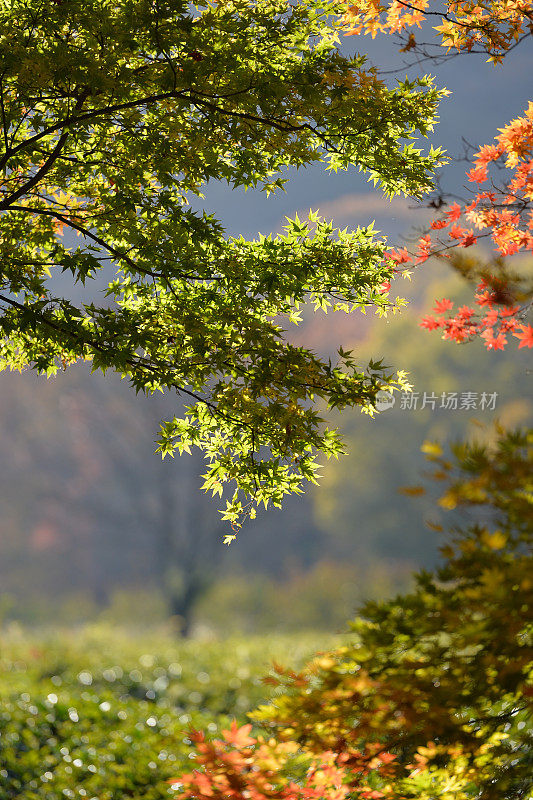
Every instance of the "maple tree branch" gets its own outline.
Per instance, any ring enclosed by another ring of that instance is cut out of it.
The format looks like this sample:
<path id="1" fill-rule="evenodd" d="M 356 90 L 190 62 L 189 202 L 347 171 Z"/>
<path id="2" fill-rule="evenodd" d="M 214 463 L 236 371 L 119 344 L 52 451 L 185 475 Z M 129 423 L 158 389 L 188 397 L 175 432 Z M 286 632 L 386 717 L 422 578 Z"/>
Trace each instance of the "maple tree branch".
<path id="1" fill-rule="evenodd" d="M 216 104 L 197 96 L 195 90 L 175 91 L 167 92 L 91 110 L 77 116 L 69 117 L 55 124 L 48 127 L 10 149 L 9 154 L 5 154 L 0 161 L 0 169 L 7 164 L 9 158 L 21 150 L 30 147 L 42 139 L 60 130 L 69 129 L 82 122 L 133 108 L 155 104 L 163 100 L 174 99 L 187 100 L 196 106 L 203 106 L 222 115 L 244 119 L 274 128 L 284 133 L 294 132 L 308 129 L 326 144 L 325 145 L 335 152 L 339 152 L 332 142 L 309 123 L 294 125 L 289 123 L 263 117 L 247 112 L 241 112 L 223 108 Z M 78 100 L 75 106 L 79 107 L 90 94 L 88 88 Z M 35 184 L 45 172 L 38 171 L 39 178 L 35 176 L 28 184 L 26 190 Z M 53 161 L 46 166 L 49 168 L 58 156 L 60 151 L 54 150 L 50 157 L 54 156 Z M 18 192 L 14 200 L 22 195 Z M 224 99 L 225 95 L 219 95 L 220 99 Z M 67 134 L 66 130 L 59 141 Z M 218 96 L 212 96 L 214 100 Z"/>
<path id="2" fill-rule="evenodd" d="M 482 24 L 478 23 L 464 23 L 450 16 L 449 12 L 441 12 L 422 10 L 404 0 L 396 0 L 399 4 L 413 11 L 419 12 L 426 16 L 435 16 L 441 19 L 445 19 L 452 24 L 469 29 L 475 28 L 481 30 L 490 30 L 490 24 L 486 23 Z"/>
<path id="3" fill-rule="evenodd" d="M 173 288 L 169 282 L 171 279 L 162 272 L 152 271 L 142 267 L 133 259 L 125 253 L 115 248 L 105 240 L 95 234 L 87 228 L 58 212 L 53 210 L 39 208 L 28 206 L 10 206 L 8 211 L 18 211 L 34 213 L 40 215 L 49 216 L 54 218 L 71 228 L 86 236 L 107 250 L 113 256 L 125 262 L 135 271 L 153 278 L 158 278 L 167 282 L 168 288 L 174 293 Z M 205 276 L 192 274 L 181 272 L 178 277 L 182 279 L 193 281 L 224 281 L 225 275 L 209 275 Z"/>
<path id="4" fill-rule="evenodd" d="M 9 209 L 10 205 L 29 191 L 47 174 L 61 153 L 69 135 L 69 130 L 62 133 L 57 142 L 56 145 L 44 163 L 35 174 L 31 178 L 4 201 L 0 202 L 0 210 L 4 210 Z M 75 107 L 77 109 L 81 108 L 89 93 L 88 88 L 78 98 Z M 6 163 L 15 151 L 16 148 L 5 154 Z"/>
<path id="5" fill-rule="evenodd" d="M 271 119 L 265 118 L 246 112 L 242 112 L 234 111 L 222 108 L 216 104 L 209 101 L 191 97 L 191 103 L 196 106 L 200 105 L 225 116 L 235 117 L 249 121 L 258 123 L 272 127 L 284 133 L 292 133 L 304 130 L 308 130 L 319 138 L 328 148 L 337 153 L 340 151 L 332 142 L 309 123 L 305 123 L 298 125 L 294 125 L 288 122 L 281 122 Z"/>
<path id="6" fill-rule="evenodd" d="M 12 206 L 7 210 L 28 212 L 53 217 L 67 226 L 77 231 L 103 247 L 113 256 L 118 259 L 126 262 L 131 269 L 137 272 L 153 278 L 159 278 L 167 282 L 168 288 L 174 293 L 173 287 L 168 283 L 169 279 L 164 273 L 149 270 L 140 266 L 136 261 L 85 227 L 69 218 L 53 210 L 43 209 L 27 206 Z M 212 276 L 206 277 L 190 275 L 182 272 L 179 277 L 189 280 L 222 280 L 224 276 Z"/>
<path id="7" fill-rule="evenodd" d="M 26 306 L 13 299 L 0 293 L 0 301 L 1 301 L 24 313 L 29 313 L 41 323 L 60 333 L 78 341 L 83 345 L 90 347 L 99 352 L 104 353 L 108 352 L 108 348 L 91 339 L 86 338 L 75 332 L 63 327 L 49 319 L 47 317 L 30 306 Z M 244 426 L 248 424 L 227 416 L 219 412 L 215 404 L 207 400 L 194 392 L 176 384 L 173 383 L 169 385 L 179 393 L 183 393 L 204 404 L 216 415 L 238 422 Z M 157 367 L 149 363 L 144 359 L 138 357 L 137 361 L 131 358 L 126 359 L 126 363 L 135 370 L 141 368 L 153 373 L 157 373 Z"/>
<path id="8" fill-rule="evenodd" d="M 68 116 L 61 121 L 44 129 L 38 133 L 20 143 L 11 149 L 10 155 L 14 155 L 21 150 L 30 147 L 41 139 L 67 127 L 69 128 L 80 122 L 117 111 L 133 108 L 139 105 L 144 105 L 162 99 L 168 99 L 172 97 L 174 93 L 170 92 L 164 94 L 127 102 L 90 111 L 75 117 Z M 6 156 L 0 160 L 0 167 L 1 169 L 7 162 Z M 90 94 L 88 89 L 86 97 Z"/>
<path id="9" fill-rule="evenodd" d="M 86 228 L 70 219 L 55 211 L 27 206 L 10 206 L 8 210 L 34 213 L 40 215 L 51 216 L 64 224 L 86 236 L 103 247 L 114 256 L 124 261 L 134 270 L 150 276 L 157 276 L 157 274 L 138 266 L 135 261 L 126 254 L 121 252 L 92 232 Z"/>
<path id="10" fill-rule="evenodd" d="M 5 111 L 4 101 L 3 80 L 4 75 L 3 73 L 0 79 L 0 107 L 2 118 L 2 124 L 5 150 L 6 157 L 10 150 L 9 145 L 7 133 L 7 123 Z"/>
<path id="11" fill-rule="evenodd" d="M 68 138 L 69 132 L 65 131 L 58 140 L 56 146 L 47 159 L 37 172 L 24 184 L 5 200 L 0 203 L 0 211 L 9 209 L 11 204 L 30 191 L 48 172 L 59 156 Z"/>

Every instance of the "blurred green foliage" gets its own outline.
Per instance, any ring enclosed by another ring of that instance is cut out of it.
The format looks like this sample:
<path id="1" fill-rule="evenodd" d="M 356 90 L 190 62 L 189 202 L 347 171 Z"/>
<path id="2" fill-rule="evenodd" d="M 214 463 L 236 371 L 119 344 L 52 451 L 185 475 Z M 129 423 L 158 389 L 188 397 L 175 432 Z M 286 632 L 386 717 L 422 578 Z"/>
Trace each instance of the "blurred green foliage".
<path id="1" fill-rule="evenodd" d="M 322 560 L 305 572 L 296 570 L 281 580 L 259 575 L 252 580 L 244 574 L 216 582 L 196 607 L 196 618 L 214 630 L 235 632 L 248 630 L 295 631 L 314 629 L 325 631 L 340 631 L 345 629 L 346 620 L 354 616 L 363 603 L 370 598 L 377 600 L 386 598 L 410 586 L 414 564 L 407 562 L 393 566 L 375 561 L 364 570 L 353 564 Z"/>
<path id="2" fill-rule="evenodd" d="M 4 634 L 0 658 L 0 800 L 57 800 L 61 798 L 84 798 L 88 800 L 116 800 L 131 797 L 159 800 L 172 794 L 165 781 L 188 767 L 190 750 L 187 732 L 190 727 L 203 727 L 215 734 L 235 717 L 242 722 L 247 711 L 273 694 L 261 679 L 273 659 L 301 663 L 317 647 L 328 646 L 332 641 L 313 635 L 236 638 L 220 641 L 179 641 L 162 634 L 134 637 L 109 626 L 100 625 L 73 632 L 56 633 L 48 637 L 31 635 L 14 626 Z"/>
<path id="3" fill-rule="evenodd" d="M 284 632 L 310 630 L 335 631 L 344 629 L 346 620 L 354 616 L 360 606 L 369 599 L 384 599 L 408 588 L 416 563 L 407 561 L 394 564 L 374 562 L 362 569 L 353 564 L 322 560 L 306 571 L 295 565 L 279 577 L 257 574 L 252 578 L 242 570 L 223 576 L 209 587 L 194 608 L 194 622 L 192 630 L 194 635 L 233 635 L 257 632 Z M 5 623 L 18 622 L 31 627 L 52 625 L 67 626 L 90 622 L 147 630 L 169 621 L 169 611 L 163 593 L 154 587 L 133 586 L 115 590 L 110 596 L 107 605 L 102 611 L 86 591 L 55 598 L 29 596 L 19 599 L 8 593 L 0 594 L 0 617 Z M 179 617 L 172 617 L 171 622 L 179 629 Z"/>

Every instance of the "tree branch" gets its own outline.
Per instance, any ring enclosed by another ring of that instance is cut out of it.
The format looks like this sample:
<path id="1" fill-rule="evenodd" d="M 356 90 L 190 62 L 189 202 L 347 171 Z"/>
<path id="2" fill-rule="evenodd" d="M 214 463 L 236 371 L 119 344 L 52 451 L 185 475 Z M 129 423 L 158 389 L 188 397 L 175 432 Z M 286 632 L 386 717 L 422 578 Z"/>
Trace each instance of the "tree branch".
<path id="1" fill-rule="evenodd" d="M 140 106 L 152 105 L 163 100 L 174 99 L 180 99 L 187 100 L 194 105 L 203 106 L 224 116 L 236 117 L 272 127 L 282 132 L 287 133 L 295 132 L 307 129 L 313 133 L 319 138 L 331 149 L 338 151 L 335 147 L 327 138 L 308 123 L 293 125 L 288 122 L 271 119 L 246 112 L 241 112 L 222 108 L 216 104 L 203 99 L 191 90 L 179 91 L 174 90 L 146 97 L 93 110 L 77 116 L 69 117 L 49 127 L 11 148 L 9 155 L 0 159 L 0 169 L 6 164 L 10 157 L 25 148 L 30 147 L 41 139 L 65 128 L 71 128 L 82 122 Z M 90 94 L 87 89 L 84 99 Z"/>

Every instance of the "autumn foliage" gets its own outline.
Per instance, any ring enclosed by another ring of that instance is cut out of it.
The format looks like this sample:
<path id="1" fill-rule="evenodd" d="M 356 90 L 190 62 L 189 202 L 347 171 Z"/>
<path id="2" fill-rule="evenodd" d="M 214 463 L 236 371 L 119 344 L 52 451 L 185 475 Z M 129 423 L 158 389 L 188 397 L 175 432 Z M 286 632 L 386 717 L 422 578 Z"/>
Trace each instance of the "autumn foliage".
<path id="1" fill-rule="evenodd" d="M 476 188 L 471 202 L 447 204 L 442 197 L 438 203 L 447 209 L 436 216 L 429 230 L 419 238 L 415 250 L 398 249 L 388 252 L 397 273 L 408 271 L 433 257 L 445 258 L 477 287 L 473 306 L 465 305 L 452 311 L 453 303 L 445 298 L 435 303 L 434 314 L 422 318 L 421 327 L 431 330 L 441 329 L 443 338 L 460 343 L 480 336 L 488 349 L 503 350 L 509 342 L 517 340 L 518 347 L 533 347 L 533 328 L 526 320 L 533 296 L 533 282 L 508 261 L 513 255 L 533 255 L 533 102 L 530 102 L 524 113 L 501 128 L 493 143 L 482 146 L 474 154 L 466 180 Z M 533 33 L 533 7 L 531 3 L 500 0 L 446 2 L 443 14 L 428 0 L 393 0 L 389 3 L 358 1 L 349 8 L 345 18 L 348 34 L 396 33 L 408 38 L 401 52 L 413 52 L 425 58 L 435 56 L 426 43 L 419 43 L 413 30 L 417 30 L 428 20 L 439 17 L 441 24 L 434 27 L 437 45 L 449 54 L 480 52 L 489 55 L 488 61 L 501 64 L 508 52 Z M 485 240 L 491 242 L 494 254 L 489 263 L 482 263 L 478 257 L 467 257 L 463 251 Z"/>
<path id="2" fill-rule="evenodd" d="M 468 523 L 454 530 L 450 543 L 442 547 L 443 566 L 434 572 L 418 574 L 415 590 L 386 603 L 370 603 L 353 627 L 353 638 L 344 647 L 318 656 L 299 673 L 276 666 L 269 682 L 277 685 L 279 695 L 251 715 L 264 732 L 254 734 L 250 725 L 224 730 L 222 738 L 208 742 L 200 731 L 191 733 L 196 749 L 196 770 L 173 781 L 180 800 L 319 800 L 378 800 L 382 798 L 429 800 L 494 800 L 527 798 L 531 787 L 531 721 L 533 689 L 533 586 L 531 477 L 533 464 L 533 431 L 499 432 L 493 445 L 459 444 L 446 456 L 437 444 L 427 442 L 424 449 L 432 465 L 434 479 L 444 484 L 440 507 L 468 514 Z"/>
<path id="3" fill-rule="evenodd" d="M 463 0 L 459 1 L 449 0 L 443 6 L 429 0 L 393 0 L 389 3 L 378 0 L 358 0 L 349 7 L 345 20 L 350 34 L 369 34 L 375 37 L 378 32 L 401 33 L 410 28 L 420 28 L 423 22 L 429 18 L 437 17 L 441 23 L 434 28 L 440 38 L 440 44 L 449 50 L 470 52 L 475 49 L 488 52 L 491 61 L 500 62 L 506 53 L 521 39 L 532 32 L 533 14 L 531 3 L 527 0 Z M 413 49 L 417 44 L 412 32 L 405 50 Z"/>
<path id="4" fill-rule="evenodd" d="M 431 224 L 432 235 L 426 235 L 419 243 L 419 253 L 416 259 L 408 255 L 405 261 L 421 262 L 431 255 L 446 256 L 452 248 L 467 248 L 475 244 L 480 236 L 491 239 L 496 256 L 491 269 L 474 264 L 469 265 L 466 259 L 454 255 L 455 265 L 468 275 L 477 270 L 481 275 L 475 296 L 476 308 L 463 306 L 448 316 L 443 315 L 452 311 L 453 303 L 446 299 L 436 303 L 434 310 L 437 316 L 426 316 L 421 323 L 422 327 L 432 330 L 441 329 L 444 337 L 460 343 L 479 334 L 489 349 L 504 349 L 511 335 L 519 341 L 518 347 L 533 347 L 533 327 L 523 321 L 531 304 L 532 287 L 526 278 L 506 265 L 504 258 L 521 253 L 533 253 L 533 103 L 531 101 L 524 115 L 514 120 L 502 129 L 494 144 L 482 146 L 475 155 L 472 169 L 468 174 L 468 180 L 478 186 L 479 190 L 471 202 L 463 206 L 453 203 L 449 209 Z M 506 182 L 499 187 L 488 171 L 492 168 L 506 170 Z M 484 188 L 490 180 L 490 189 Z"/>

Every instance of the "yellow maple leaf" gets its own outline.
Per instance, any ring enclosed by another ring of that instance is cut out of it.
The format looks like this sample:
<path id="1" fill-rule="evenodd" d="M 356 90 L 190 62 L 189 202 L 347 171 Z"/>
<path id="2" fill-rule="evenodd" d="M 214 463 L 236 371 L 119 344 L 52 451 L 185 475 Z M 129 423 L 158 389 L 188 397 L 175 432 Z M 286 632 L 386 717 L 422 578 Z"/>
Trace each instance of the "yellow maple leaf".
<path id="1" fill-rule="evenodd" d="M 443 453 L 442 447 L 438 443 L 427 441 L 425 441 L 421 447 L 421 450 L 424 454 L 437 457 L 442 455 Z"/>
<path id="2" fill-rule="evenodd" d="M 485 545 L 494 550 L 498 550 L 503 548 L 507 541 L 508 536 L 501 531 L 497 530 L 492 533 L 485 529 L 481 535 L 481 540 Z"/>

